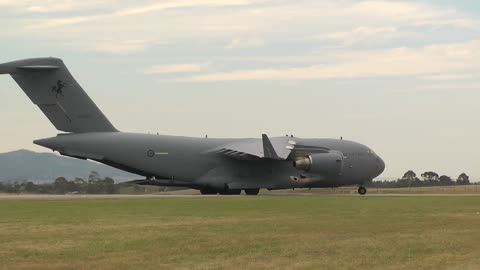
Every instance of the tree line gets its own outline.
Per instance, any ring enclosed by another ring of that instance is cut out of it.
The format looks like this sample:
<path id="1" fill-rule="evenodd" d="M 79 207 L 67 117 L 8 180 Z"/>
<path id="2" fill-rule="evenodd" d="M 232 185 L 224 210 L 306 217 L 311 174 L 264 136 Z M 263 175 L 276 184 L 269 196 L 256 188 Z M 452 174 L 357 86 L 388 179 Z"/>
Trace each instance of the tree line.
<path id="1" fill-rule="evenodd" d="M 413 187 L 419 187 L 440 186 L 463 185 L 469 185 L 470 181 L 469 176 L 465 173 L 461 173 L 456 179 L 452 179 L 452 178 L 446 175 L 439 175 L 438 173 L 431 171 L 427 171 L 421 174 L 420 179 L 413 170 L 409 170 L 400 178 L 394 181 L 373 181 L 370 186 L 380 188 L 390 188 Z"/>
<path id="2" fill-rule="evenodd" d="M 59 177 L 52 183 L 47 183 L 37 184 L 31 181 L 13 182 L 0 182 L 0 193 L 26 193 L 49 194 L 66 194 L 70 193 L 81 194 L 117 194 L 122 184 L 115 184 L 114 179 L 109 177 L 101 178 L 98 172 L 92 171 L 86 180 L 82 178 L 76 178 L 72 180 L 68 180 L 63 177 Z M 374 188 L 391 188 L 414 187 L 444 186 L 457 185 L 470 185 L 469 175 L 462 173 L 455 179 L 445 175 L 440 175 L 432 171 L 427 171 L 422 173 L 419 178 L 414 171 L 409 170 L 400 178 L 394 181 L 374 181 L 368 185 Z M 134 190 L 138 191 L 139 187 L 134 184 Z"/>
<path id="3" fill-rule="evenodd" d="M 82 178 L 76 178 L 73 180 L 67 180 L 66 178 L 62 177 L 57 178 L 53 183 L 48 183 L 36 184 L 31 181 L 13 182 L 0 182 L 0 192 L 7 193 L 29 193 L 52 194 L 65 194 L 69 193 L 88 194 L 114 194 L 118 192 L 118 188 L 113 179 L 109 177 L 101 178 L 98 172 L 92 171 L 86 181 Z"/>

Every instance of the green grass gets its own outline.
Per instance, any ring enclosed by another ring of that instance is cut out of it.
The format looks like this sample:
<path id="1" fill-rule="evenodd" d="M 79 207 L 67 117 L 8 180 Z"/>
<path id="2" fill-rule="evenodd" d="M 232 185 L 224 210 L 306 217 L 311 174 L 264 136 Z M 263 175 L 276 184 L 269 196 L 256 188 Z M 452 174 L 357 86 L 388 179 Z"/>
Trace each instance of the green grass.
<path id="1" fill-rule="evenodd" d="M 247 268 L 264 269 L 480 269 L 480 197 L 332 197 L 232 197 L 88 200 L 50 200 L 0 201 L 0 269 L 243 269 Z"/>

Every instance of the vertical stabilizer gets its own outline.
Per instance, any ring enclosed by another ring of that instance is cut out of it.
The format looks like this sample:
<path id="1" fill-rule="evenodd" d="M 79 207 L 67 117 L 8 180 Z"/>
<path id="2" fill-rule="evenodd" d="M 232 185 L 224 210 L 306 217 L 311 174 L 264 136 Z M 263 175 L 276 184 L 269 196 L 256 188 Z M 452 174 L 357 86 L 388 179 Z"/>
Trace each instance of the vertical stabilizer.
<path id="1" fill-rule="evenodd" d="M 66 132 L 80 133 L 93 132 L 113 132 L 117 131 L 114 127 L 76 81 L 70 73 L 61 59 L 55 58 L 35 58 L 16 61 L 0 64 L 0 74 L 10 74 L 27 95 L 41 110 L 58 130 Z"/>

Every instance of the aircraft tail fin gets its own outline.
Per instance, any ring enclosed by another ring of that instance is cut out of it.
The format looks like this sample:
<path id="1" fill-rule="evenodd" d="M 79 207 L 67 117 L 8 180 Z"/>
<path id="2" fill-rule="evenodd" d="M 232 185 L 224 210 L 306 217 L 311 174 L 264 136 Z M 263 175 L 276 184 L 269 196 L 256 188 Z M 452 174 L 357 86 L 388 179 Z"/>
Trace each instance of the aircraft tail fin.
<path id="1" fill-rule="evenodd" d="M 266 134 L 262 134 L 262 139 L 263 147 L 264 157 L 274 159 L 280 159 L 275 150 L 270 140 Z"/>
<path id="2" fill-rule="evenodd" d="M 41 110 L 58 130 L 66 132 L 80 133 L 93 132 L 113 132 L 117 131 L 114 127 L 76 81 L 71 74 L 61 59 L 55 58 L 33 58 L 0 64 L 0 74 L 10 74 L 27 95 Z"/>

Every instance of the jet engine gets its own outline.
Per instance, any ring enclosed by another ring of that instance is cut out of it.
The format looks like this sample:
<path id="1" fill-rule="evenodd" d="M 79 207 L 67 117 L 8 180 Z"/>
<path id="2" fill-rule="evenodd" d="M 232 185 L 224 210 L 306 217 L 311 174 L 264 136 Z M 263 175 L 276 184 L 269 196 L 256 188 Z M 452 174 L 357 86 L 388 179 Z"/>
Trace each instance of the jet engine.
<path id="1" fill-rule="evenodd" d="M 305 157 L 295 160 L 293 165 L 296 169 L 310 173 L 315 174 L 334 176 L 337 176 L 341 174 L 343 166 L 343 154 L 339 152 L 330 152 L 328 153 L 321 153 L 309 155 Z"/>

